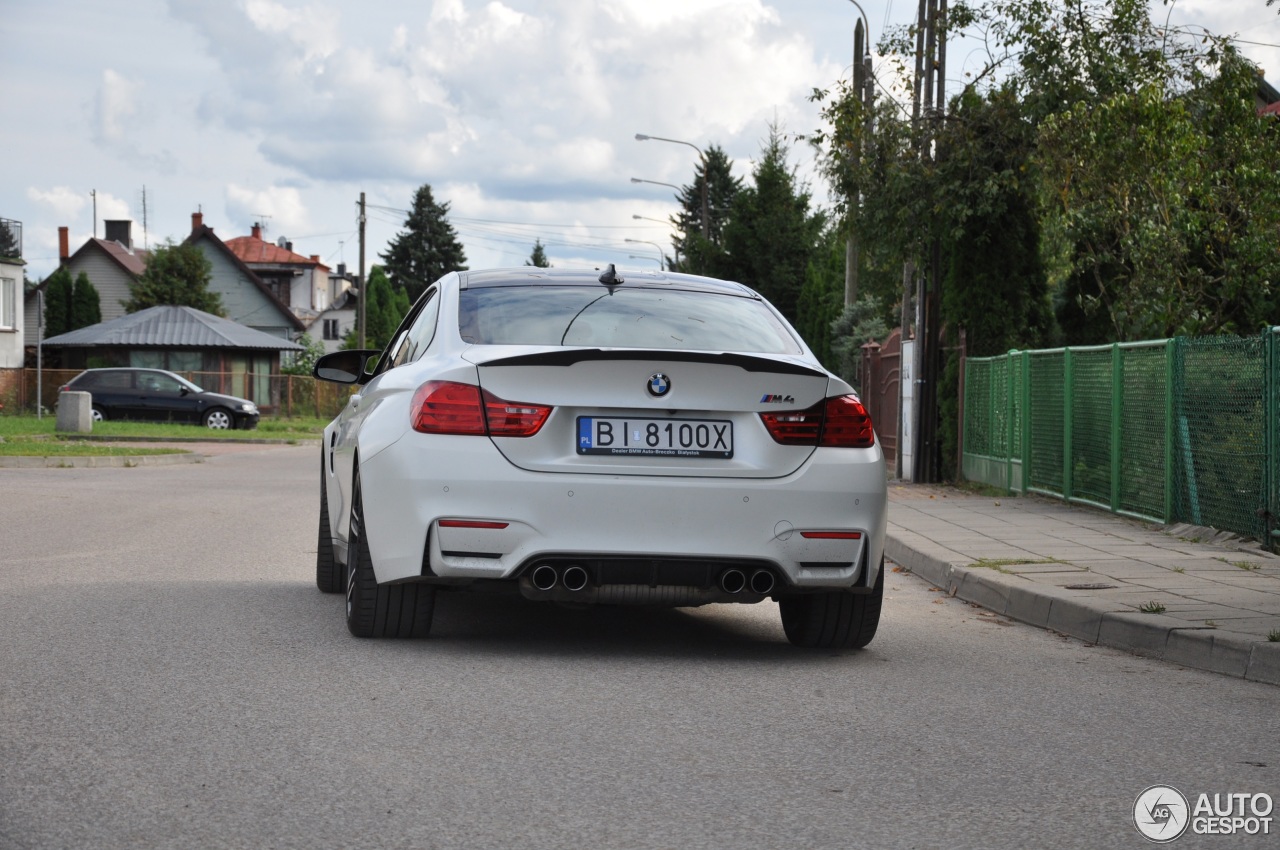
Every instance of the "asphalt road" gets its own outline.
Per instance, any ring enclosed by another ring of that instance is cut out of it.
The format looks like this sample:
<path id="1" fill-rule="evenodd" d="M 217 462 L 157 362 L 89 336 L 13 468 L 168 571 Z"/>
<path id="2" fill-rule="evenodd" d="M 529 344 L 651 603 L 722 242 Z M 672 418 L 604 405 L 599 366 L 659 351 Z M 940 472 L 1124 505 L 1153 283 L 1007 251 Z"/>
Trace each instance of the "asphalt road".
<path id="1" fill-rule="evenodd" d="M 314 447 L 274 447 L 219 456 L 203 464 L 153 468 L 0 470 L 3 553 L 0 557 L 0 848 L 552 848 L 1144 847 L 1130 820 L 1135 797 L 1151 784 L 1168 783 L 1187 793 L 1280 793 L 1280 688 L 1183 669 L 1013 624 L 938 593 L 908 574 L 891 573 L 881 634 L 863 653 L 804 652 L 786 644 L 772 603 L 673 611 L 573 610 L 501 597 L 441 595 L 433 638 L 417 642 L 361 641 L 346 634 L 340 597 L 319 594 L 313 583 L 318 461 Z M 1184 836 L 1175 847 L 1280 847 L 1280 810 L 1269 838 Z"/>

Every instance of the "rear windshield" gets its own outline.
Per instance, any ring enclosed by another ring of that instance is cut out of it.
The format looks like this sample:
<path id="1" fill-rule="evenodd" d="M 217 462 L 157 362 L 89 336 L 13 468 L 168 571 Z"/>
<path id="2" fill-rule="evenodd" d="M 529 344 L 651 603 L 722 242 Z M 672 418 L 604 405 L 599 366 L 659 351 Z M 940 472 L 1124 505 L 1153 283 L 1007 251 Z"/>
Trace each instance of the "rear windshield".
<path id="1" fill-rule="evenodd" d="M 752 298 L 715 293 L 647 288 L 616 288 L 611 294 L 604 286 L 526 286 L 474 287 L 460 292 L 459 331 L 465 342 L 490 345 L 500 344 L 642 348 L 793 354 L 801 353 L 796 341 L 765 305 Z"/>

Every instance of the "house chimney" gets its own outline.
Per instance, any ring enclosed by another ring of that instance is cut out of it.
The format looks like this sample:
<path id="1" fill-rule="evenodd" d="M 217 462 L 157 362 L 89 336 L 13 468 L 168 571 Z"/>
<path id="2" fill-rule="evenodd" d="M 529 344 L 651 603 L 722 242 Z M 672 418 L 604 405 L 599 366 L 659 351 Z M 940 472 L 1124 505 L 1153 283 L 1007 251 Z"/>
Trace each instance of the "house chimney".
<path id="1" fill-rule="evenodd" d="M 104 220 L 106 241 L 114 241 L 120 244 L 128 250 L 132 250 L 131 237 L 131 221 L 127 220 Z"/>
<path id="2" fill-rule="evenodd" d="M 261 240 L 262 234 L 261 227 L 260 223 L 256 223 L 252 225 L 251 234 L 252 238 Z"/>
<path id="3" fill-rule="evenodd" d="M 320 255 L 310 255 L 310 259 L 313 264 L 320 265 Z"/>
<path id="4" fill-rule="evenodd" d="M 59 254 L 60 264 L 66 264 L 69 258 L 69 228 L 65 226 L 58 227 L 59 245 Z"/>
<path id="5" fill-rule="evenodd" d="M 192 232 L 194 233 L 203 227 L 203 217 L 202 212 L 194 212 L 192 215 Z"/>
<path id="6" fill-rule="evenodd" d="M 345 278 L 347 273 L 346 264 L 344 263 L 339 263 L 337 267 L 337 276 L 340 277 Z"/>

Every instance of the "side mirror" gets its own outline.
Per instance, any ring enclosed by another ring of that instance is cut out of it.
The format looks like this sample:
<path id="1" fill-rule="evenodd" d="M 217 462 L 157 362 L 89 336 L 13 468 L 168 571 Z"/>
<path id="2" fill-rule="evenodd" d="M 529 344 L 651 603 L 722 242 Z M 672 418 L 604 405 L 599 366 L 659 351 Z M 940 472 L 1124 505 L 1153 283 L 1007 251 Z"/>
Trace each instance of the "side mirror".
<path id="1" fill-rule="evenodd" d="M 343 350 L 321 356 L 314 364 L 313 374 L 317 379 L 343 384 L 359 383 L 366 379 L 366 368 L 369 358 L 380 355 L 380 350 Z"/>
<path id="2" fill-rule="evenodd" d="M 188 395 L 190 391 L 186 386 L 180 386 L 179 391 L 180 397 L 184 397 Z"/>

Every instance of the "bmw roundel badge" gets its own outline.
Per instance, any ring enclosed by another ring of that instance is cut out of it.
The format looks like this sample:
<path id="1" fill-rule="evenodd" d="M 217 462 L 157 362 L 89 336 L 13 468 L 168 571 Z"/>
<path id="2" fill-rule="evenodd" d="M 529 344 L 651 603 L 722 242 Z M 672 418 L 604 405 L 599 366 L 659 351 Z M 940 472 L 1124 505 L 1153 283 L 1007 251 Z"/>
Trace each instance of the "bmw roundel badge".
<path id="1" fill-rule="evenodd" d="M 655 373 L 649 377 L 647 385 L 648 392 L 655 397 L 663 397 L 670 391 L 671 385 L 670 379 L 664 373 Z"/>

